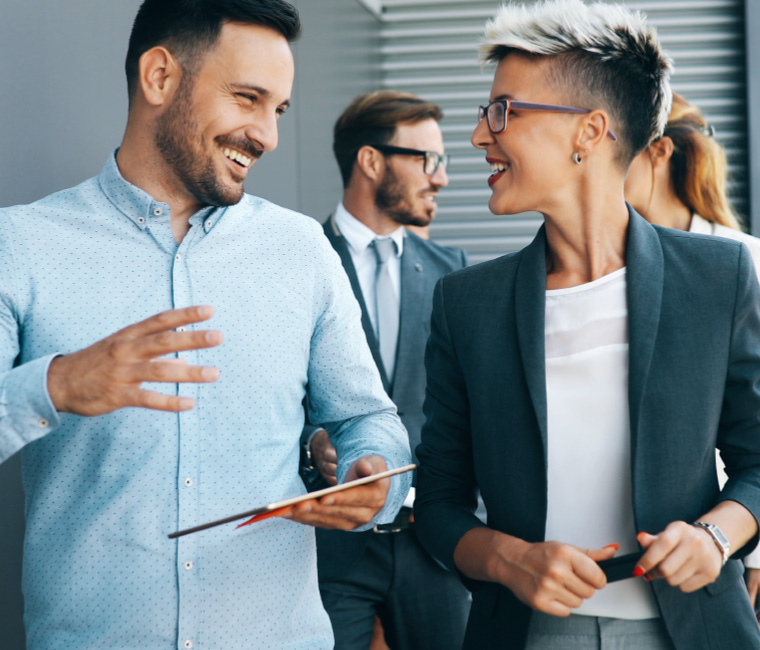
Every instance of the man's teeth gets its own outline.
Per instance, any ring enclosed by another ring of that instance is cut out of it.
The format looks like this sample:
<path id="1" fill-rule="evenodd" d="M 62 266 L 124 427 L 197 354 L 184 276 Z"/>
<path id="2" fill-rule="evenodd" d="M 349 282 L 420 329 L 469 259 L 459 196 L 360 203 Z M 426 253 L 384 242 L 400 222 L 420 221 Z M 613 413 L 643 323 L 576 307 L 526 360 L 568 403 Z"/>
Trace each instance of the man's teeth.
<path id="1" fill-rule="evenodd" d="M 490 168 L 492 173 L 497 173 L 505 171 L 509 168 L 509 164 L 500 162 L 490 163 Z"/>
<path id="2" fill-rule="evenodd" d="M 225 148 L 223 151 L 224 155 L 230 159 L 239 163 L 247 168 L 250 167 L 253 161 L 251 158 L 235 150 Z"/>

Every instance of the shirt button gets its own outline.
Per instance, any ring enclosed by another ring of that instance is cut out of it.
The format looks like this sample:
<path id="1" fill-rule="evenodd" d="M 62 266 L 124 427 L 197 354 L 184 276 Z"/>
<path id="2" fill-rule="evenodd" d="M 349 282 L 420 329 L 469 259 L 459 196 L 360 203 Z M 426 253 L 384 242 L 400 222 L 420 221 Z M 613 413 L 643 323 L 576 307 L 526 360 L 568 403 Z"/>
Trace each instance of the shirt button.
<path id="1" fill-rule="evenodd" d="M 184 569 L 190 571 L 188 570 L 192 570 L 193 566 L 194 566 L 192 561 L 186 561 L 184 564 Z"/>
<path id="2" fill-rule="evenodd" d="M 182 255 L 179 253 L 177 253 L 175 257 L 175 259 L 178 263 L 179 262 L 182 260 Z"/>
<path id="3" fill-rule="evenodd" d="M 187 487 L 191 487 L 192 486 L 194 482 L 192 478 L 191 477 L 187 477 L 184 481 L 184 485 Z"/>
<path id="4" fill-rule="evenodd" d="M 144 224 L 146 220 L 144 216 L 143 218 L 142 216 L 137 218 L 137 222 L 140 224 Z"/>
<path id="5" fill-rule="evenodd" d="M 48 419 L 44 418 L 40 418 L 38 421 L 38 426 L 41 428 L 47 428 L 50 424 Z"/>
<path id="6" fill-rule="evenodd" d="M 177 327 L 176 330 L 178 332 L 185 332 L 186 330 L 186 328 L 184 327 Z"/>
<path id="7" fill-rule="evenodd" d="M 213 225 L 213 221 L 209 219 L 209 220 L 206 221 L 204 225 L 204 229 L 205 229 L 207 233 L 211 228 Z"/>
<path id="8" fill-rule="evenodd" d="M 184 648 L 189 649 L 193 648 L 193 641 L 189 639 L 186 639 L 183 645 Z"/>
<path id="9" fill-rule="evenodd" d="M 157 208 L 154 208 L 153 213 L 155 216 L 160 216 L 163 214 L 163 210 L 159 207 L 155 207 Z"/>

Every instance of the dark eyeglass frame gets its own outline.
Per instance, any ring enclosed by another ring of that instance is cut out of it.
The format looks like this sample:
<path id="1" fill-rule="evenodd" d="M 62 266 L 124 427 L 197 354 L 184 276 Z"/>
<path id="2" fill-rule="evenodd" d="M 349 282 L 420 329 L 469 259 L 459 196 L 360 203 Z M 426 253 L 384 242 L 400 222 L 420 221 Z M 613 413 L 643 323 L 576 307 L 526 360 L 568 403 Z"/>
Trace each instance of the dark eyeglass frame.
<path id="1" fill-rule="evenodd" d="M 370 146 L 387 155 L 400 155 L 419 156 L 424 157 L 423 166 L 424 173 L 429 176 L 433 176 L 437 171 L 440 164 L 445 171 L 451 157 L 447 154 L 440 154 L 434 151 L 426 151 L 383 144 L 371 144 Z"/>
<path id="2" fill-rule="evenodd" d="M 494 135 L 502 132 L 507 129 L 509 112 L 513 109 L 555 112 L 579 114 L 588 114 L 592 110 L 566 106 L 527 102 L 520 101 L 509 99 L 499 99 L 491 102 L 485 106 L 478 106 L 478 123 L 486 117 L 488 128 Z M 491 107 L 495 105 L 501 105 L 503 108 L 503 126 L 496 128 L 492 125 Z M 618 139 L 613 132 L 608 130 L 607 134 L 613 141 L 617 141 Z"/>

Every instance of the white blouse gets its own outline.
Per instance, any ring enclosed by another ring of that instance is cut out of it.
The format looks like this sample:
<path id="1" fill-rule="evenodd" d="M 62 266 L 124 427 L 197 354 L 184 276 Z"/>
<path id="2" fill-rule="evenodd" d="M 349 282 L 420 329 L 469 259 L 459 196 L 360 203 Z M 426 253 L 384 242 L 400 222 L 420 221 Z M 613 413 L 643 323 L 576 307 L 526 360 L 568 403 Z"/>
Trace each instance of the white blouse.
<path id="1" fill-rule="evenodd" d="M 625 268 L 586 284 L 570 288 L 546 291 L 546 325 L 545 332 L 548 438 L 548 501 L 546 539 L 569 543 L 584 548 L 601 548 L 612 543 L 620 544 L 619 555 L 638 550 L 633 514 L 628 396 L 628 319 L 626 293 L 626 272 Z M 632 578 L 610 584 L 585 602 L 574 614 L 630 619 L 656 618 L 659 613 L 651 588 L 643 579 Z"/>

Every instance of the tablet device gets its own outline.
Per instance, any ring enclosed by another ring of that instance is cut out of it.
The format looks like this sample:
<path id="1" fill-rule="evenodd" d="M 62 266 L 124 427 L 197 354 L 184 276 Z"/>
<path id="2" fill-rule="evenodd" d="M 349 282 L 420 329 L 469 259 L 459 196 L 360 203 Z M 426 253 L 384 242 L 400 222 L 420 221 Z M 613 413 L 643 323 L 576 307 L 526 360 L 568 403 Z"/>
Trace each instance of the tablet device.
<path id="1" fill-rule="evenodd" d="M 246 512 L 196 526 L 188 529 L 177 531 L 167 536 L 172 539 L 255 515 L 259 515 L 282 509 L 310 499 L 317 499 L 327 495 L 374 482 L 389 477 L 414 470 L 417 465 L 412 464 L 375 474 L 312 492 L 308 492 L 304 494 L 260 507 Z"/>

